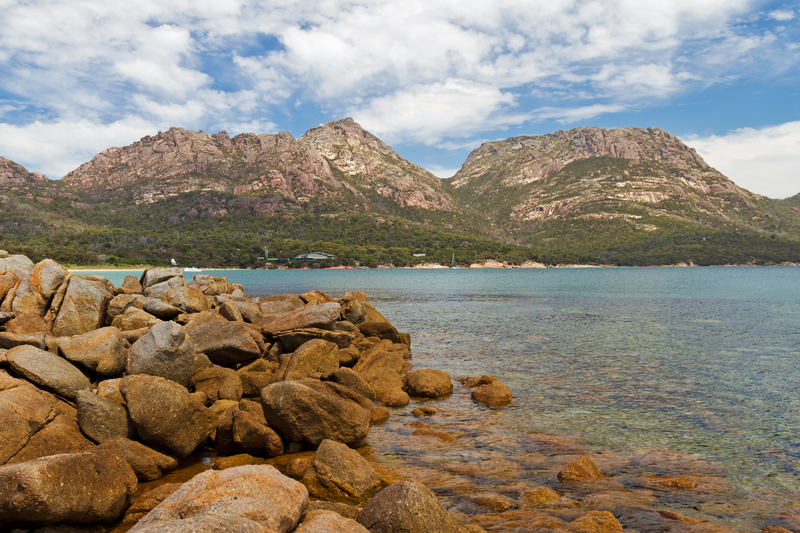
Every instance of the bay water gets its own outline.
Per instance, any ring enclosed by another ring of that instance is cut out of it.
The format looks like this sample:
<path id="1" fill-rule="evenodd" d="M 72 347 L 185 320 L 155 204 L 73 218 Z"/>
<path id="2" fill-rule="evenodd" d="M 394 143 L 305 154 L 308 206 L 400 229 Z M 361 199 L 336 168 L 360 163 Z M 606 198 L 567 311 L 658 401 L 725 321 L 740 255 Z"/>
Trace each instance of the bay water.
<path id="1" fill-rule="evenodd" d="M 342 270 L 203 271 L 242 284 L 253 297 L 321 289 L 335 298 L 352 291 L 365 291 L 369 301 L 401 331 L 411 333 L 414 367 L 443 369 L 455 377 L 490 374 L 510 386 L 515 400 L 508 408 L 490 410 L 473 405 L 463 392 L 454 394 L 460 416 L 477 420 L 492 417 L 489 425 L 510 440 L 531 433 L 577 438 L 586 448 L 627 456 L 667 449 L 718 464 L 739 495 L 735 505 L 719 506 L 706 514 L 742 530 L 756 530 L 763 516 L 800 513 L 800 267 L 696 267 L 692 268 L 567 268 L 545 269 Z M 422 454 L 391 446 L 398 436 L 389 429 L 373 430 L 367 440 L 403 461 Z M 126 273 L 103 273 L 118 286 Z"/>

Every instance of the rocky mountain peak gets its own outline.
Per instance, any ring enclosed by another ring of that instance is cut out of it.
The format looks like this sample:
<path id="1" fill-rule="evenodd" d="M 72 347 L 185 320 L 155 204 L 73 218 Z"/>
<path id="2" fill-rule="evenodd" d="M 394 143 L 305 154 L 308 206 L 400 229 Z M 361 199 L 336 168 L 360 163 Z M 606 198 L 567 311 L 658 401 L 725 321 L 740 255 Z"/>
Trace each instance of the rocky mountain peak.
<path id="1" fill-rule="evenodd" d="M 33 183 L 44 183 L 48 182 L 48 178 L 37 172 L 31 173 L 19 164 L 0 156 L 0 186 L 7 185 L 25 185 Z"/>

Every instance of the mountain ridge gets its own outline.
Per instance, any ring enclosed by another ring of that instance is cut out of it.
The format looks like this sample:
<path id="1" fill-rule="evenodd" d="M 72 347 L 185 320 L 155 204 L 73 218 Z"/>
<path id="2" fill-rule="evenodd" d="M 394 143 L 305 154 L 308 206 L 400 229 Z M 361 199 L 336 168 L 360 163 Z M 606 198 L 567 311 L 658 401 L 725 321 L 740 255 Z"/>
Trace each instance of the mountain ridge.
<path id="1" fill-rule="evenodd" d="M 266 134 L 241 133 L 232 138 L 224 131 L 213 134 L 174 127 L 129 145 L 106 149 L 56 182 L 31 173 L 7 159 L 0 159 L 0 192 L 17 190 L 13 203 L 6 194 L 1 214 L 19 226 L 24 209 L 58 228 L 96 228 L 101 218 L 104 227 L 124 230 L 132 225 L 192 230 L 205 218 L 250 228 L 272 225 L 278 233 L 305 233 L 297 217 L 342 243 L 372 235 L 391 247 L 391 233 L 397 242 L 413 243 L 418 231 L 452 233 L 431 243 L 456 242 L 467 248 L 479 238 L 529 249 L 556 250 L 589 256 L 600 262 L 651 263 L 691 260 L 694 254 L 726 261 L 725 253 L 709 250 L 708 243 L 718 243 L 726 250 L 750 248 L 770 260 L 799 260 L 800 195 L 786 201 L 769 199 L 740 188 L 670 132 L 657 128 L 576 128 L 539 136 L 521 136 L 485 143 L 471 152 L 455 176 L 443 180 L 401 157 L 392 148 L 348 117 L 310 129 L 296 140 L 290 133 Z M 381 232 L 349 229 L 351 225 L 383 224 Z M 737 235 L 742 235 L 747 244 L 736 244 Z M 13 223 L 0 221 L 3 230 Z"/>

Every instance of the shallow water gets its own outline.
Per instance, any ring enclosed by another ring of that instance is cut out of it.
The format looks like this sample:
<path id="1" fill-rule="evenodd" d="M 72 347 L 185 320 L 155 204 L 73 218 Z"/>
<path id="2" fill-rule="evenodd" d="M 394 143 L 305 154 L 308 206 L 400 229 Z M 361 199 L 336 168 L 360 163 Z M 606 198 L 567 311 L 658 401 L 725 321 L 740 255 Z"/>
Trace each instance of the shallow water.
<path id="1" fill-rule="evenodd" d="M 718 494 L 734 503 L 684 501 L 674 495 L 658 500 L 660 505 L 699 512 L 705 517 L 747 531 L 763 526 L 763 516 L 800 513 L 800 398 L 797 393 L 800 372 L 800 267 L 727 268 L 656 268 L 489 270 L 226 271 L 217 273 L 243 285 L 250 296 L 323 290 L 335 297 L 359 289 L 399 330 L 411 332 L 415 367 L 442 368 L 455 377 L 489 373 L 509 385 L 516 396 L 512 405 L 502 410 L 487 410 L 472 404 L 458 385 L 452 398 L 442 401 L 433 424 L 443 423 L 451 433 L 462 427 L 462 445 L 437 446 L 415 442 L 406 418 L 392 419 L 385 427 L 372 429 L 368 441 L 384 459 L 421 468 L 508 458 L 516 465 L 500 484 L 489 475 L 466 476 L 474 483 L 490 486 L 533 479 L 546 480 L 553 467 L 520 467 L 518 438 L 531 432 L 576 437 L 587 450 L 610 453 L 609 465 L 626 484 L 633 474 L 617 464 L 653 452 L 697 456 L 721 467 L 730 486 Z M 464 506 L 458 489 L 451 489 L 454 507 Z M 125 273 L 103 273 L 118 285 Z M 410 412 L 412 405 L 397 414 Z"/>

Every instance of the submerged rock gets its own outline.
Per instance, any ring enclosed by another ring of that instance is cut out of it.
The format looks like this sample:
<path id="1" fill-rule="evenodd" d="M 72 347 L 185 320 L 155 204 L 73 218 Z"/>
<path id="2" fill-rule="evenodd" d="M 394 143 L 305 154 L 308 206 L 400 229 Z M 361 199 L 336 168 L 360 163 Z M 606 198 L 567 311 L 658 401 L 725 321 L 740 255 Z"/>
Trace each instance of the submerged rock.
<path id="1" fill-rule="evenodd" d="M 304 475 L 302 481 L 312 496 L 329 501 L 351 503 L 358 503 L 363 501 L 380 487 L 381 482 L 372 466 L 360 455 L 346 445 L 330 440 L 324 440 L 315 453 L 314 457 Z"/>

